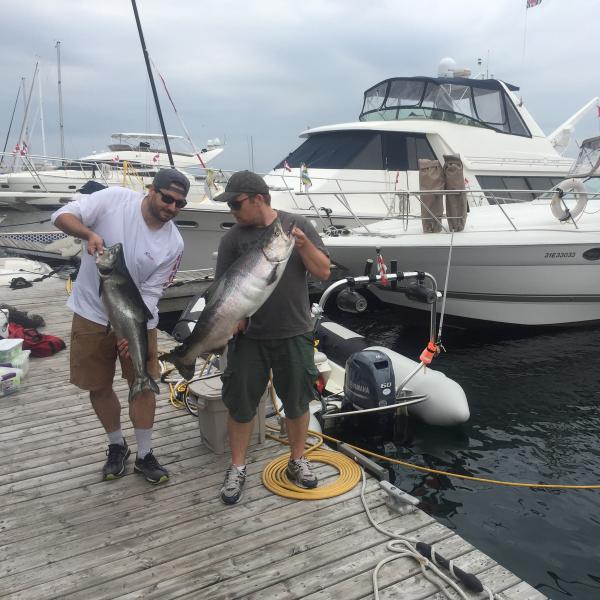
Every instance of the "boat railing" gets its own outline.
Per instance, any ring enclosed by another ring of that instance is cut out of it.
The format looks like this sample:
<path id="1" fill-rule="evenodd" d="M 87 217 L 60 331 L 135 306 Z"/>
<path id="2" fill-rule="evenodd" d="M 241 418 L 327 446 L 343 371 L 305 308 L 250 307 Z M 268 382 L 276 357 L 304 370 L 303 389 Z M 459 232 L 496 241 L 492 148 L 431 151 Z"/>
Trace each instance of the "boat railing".
<path id="1" fill-rule="evenodd" d="M 438 216 L 423 202 L 421 196 L 440 196 L 464 194 L 467 198 L 469 206 L 495 206 L 509 228 L 515 231 L 521 229 L 510 214 L 510 206 L 535 202 L 550 203 L 556 194 L 555 190 L 490 189 L 464 190 L 460 189 L 450 190 L 397 190 L 385 192 L 377 191 L 346 191 L 342 192 L 320 191 L 295 192 L 297 197 L 306 197 L 324 225 L 323 230 L 327 235 L 340 235 L 344 231 L 327 224 L 328 215 L 319 207 L 325 198 L 336 201 L 352 216 L 356 223 L 351 232 L 361 235 L 372 235 L 368 222 L 353 210 L 353 198 L 358 196 L 363 197 L 370 196 L 374 201 L 383 201 L 387 211 L 377 220 L 400 220 L 407 231 L 410 221 L 420 221 L 424 218 L 435 220 L 439 225 L 444 233 L 452 233 L 446 223 L 452 218 L 445 214 Z M 564 197 L 564 201 L 568 200 L 575 204 L 583 197 L 588 200 L 600 200 L 600 193 L 569 191 Z M 569 218 L 567 222 L 577 229 L 579 220 L 584 216 L 583 212 L 577 217 Z M 519 195 L 528 197 L 520 200 Z"/>

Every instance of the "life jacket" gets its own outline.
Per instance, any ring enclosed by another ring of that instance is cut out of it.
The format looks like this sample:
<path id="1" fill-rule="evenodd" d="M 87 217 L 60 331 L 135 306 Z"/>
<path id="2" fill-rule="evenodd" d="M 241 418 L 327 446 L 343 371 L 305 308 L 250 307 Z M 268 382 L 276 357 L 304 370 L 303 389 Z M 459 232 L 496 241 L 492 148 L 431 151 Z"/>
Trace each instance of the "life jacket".
<path id="1" fill-rule="evenodd" d="M 59 337 L 48 334 L 39 333 L 35 328 L 25 328 L 21 325 L 15 323 L 9 322 L 8 328 L 9 334 L 9 338 L 23 339 L 22 350 L 31 350 L 31 357 L 48 357 L 67 347 L 65 342 Z"/>

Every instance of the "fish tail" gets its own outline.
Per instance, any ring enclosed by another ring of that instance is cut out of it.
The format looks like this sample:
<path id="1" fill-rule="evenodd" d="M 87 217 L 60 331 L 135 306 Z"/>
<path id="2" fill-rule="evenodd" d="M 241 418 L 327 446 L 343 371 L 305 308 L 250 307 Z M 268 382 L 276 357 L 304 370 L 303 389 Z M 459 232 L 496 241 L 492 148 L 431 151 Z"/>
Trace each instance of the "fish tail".
<path id="1" fill-rule="evenodd" d="M 172 352 L 159 356 L 160 359 L 168 362 L 174 365 L 177 369 L 183 378 L 189 381 L 193 378 L 195 371 L 195 359 L 193 363 L 185 363 L 182 358 L 173 352 Z"/>
<path id="2" fill-rule="evenodd" d="M 130 404 L 134 400 L 136 396 L 144 391 L 151 391 L 155 394 L 158 394 L 160 391 L 158 386 L 156 382 L 147 374 L 145 376 L 141 377 L 135 379 L 130 389 L 128 399 Z"/>

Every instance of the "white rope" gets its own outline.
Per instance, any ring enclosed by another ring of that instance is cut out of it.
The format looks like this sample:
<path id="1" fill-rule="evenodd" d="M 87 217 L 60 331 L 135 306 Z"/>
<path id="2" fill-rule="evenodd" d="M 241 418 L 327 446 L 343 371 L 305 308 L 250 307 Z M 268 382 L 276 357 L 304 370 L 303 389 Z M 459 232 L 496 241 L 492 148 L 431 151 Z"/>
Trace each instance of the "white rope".
<path id="1" fill-rule="evenodd" d="M 455 582 L 447 576 L 431 561 L 416 550 L 415 545 L 418 541 L 407 537 L 399 533 L 390 531 L 384 528 L 375 521 L 368 506 L 365 496 L 366 482 L 365 472 L 362 468 L 361 500 L 368 518 L 375 529 L 392 539 L 386 546 L 388 550 L 394 553 L 394 555 L 384 558 L 377 564 L 373 573 L 373 582 L 374 596 L 375 600 L 379 600 L 379 594 L 378 577 L 380 569 L 387 563 L 402 557 L 410 557 L 416 560 L 419 564 L 422 573 L 425 578 L 432 583 L 450 600 L 453 600 L 443 585 L 428 572 L 428 568 L 444 582 L 454 590 L 462 600 L 468 600 L 468 598 Z"/>

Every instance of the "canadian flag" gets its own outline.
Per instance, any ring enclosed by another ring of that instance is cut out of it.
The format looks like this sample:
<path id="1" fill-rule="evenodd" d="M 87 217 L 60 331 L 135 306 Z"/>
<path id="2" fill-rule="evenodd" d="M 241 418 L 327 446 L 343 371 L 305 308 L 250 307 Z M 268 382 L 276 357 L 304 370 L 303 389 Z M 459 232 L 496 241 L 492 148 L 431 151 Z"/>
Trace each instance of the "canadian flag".
<path id="1" fill-rule="evenodd" d="M 24 140 L 22 143 L 20 154 L 21 156 L 25 156 L 27 154 L 28 150 L 28 146 L 26 142 Z"/>
<path id="2" fill-rule="evenodd" d="M 20 144 L 17 142 L 13 151 L 14 154 L 20 153 Z"/>
<path id="3" fill-rule="evenodd" d="M 114 163 L 118 163 L 119 161 L 119 157 L 117 154 L 116 156 L 112 158 L 112 162 Z"/>
<path id="4" fill-rule="evenodd" d="M 288 164 L 287 160 L 284 160 L 283 165 L 284 169 L 289 172 L 293 171 L 292 170 L 289 164 Z"/>
<path id="5" fill-rule="evenodd" d="M 154 163 L 157 163 L 159 161 L 160 155 L 159 153 L 156 153 L 153 157 L 152 159 Z"/>
<path id="6" fill-rule="evenodd" d="M 386 275 L 387 269 L 385 262 L 380 252 L 377 252 L 377 267 L 378 273 L 381 277 L 381 282 L 384 286 L 388 283 L 388 279 Z"/>

